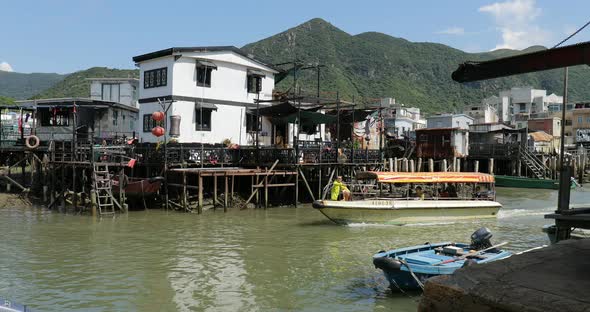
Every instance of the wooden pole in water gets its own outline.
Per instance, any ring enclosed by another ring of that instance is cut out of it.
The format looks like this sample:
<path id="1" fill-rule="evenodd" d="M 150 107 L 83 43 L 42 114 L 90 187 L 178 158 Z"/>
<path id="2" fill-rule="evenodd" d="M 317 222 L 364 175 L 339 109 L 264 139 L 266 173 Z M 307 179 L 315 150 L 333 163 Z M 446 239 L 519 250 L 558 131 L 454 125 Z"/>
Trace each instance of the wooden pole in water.
<path id="1" fill-rule="evenodd" d="M 61 184 L 61 195 L 60 193 L 61 200 L 61 204 L 60 211 L 63 212 L 65 211 L 65 193 L 66 189 L 65 180 L 65 171 L 66 167 L 67 166 L 63 165 L 61 167 L 61 179 L 62 177 Z"/>
<path id="2" fill-rule="evenodd" d="M 398 172 L 398 159 L 396 156 L 394 159 L 394 163 L 393 170 L 394 172 Z"/>
<path id="3" fill-rule="evenodd" d="M 393 164 L 393 159 L 391 158 L 388 159 L 389 163 L 389 171 L 392 172 L 393 172 L 394 167 Z"/>
<path id="4" fill-rule="evenodd" d="M 92 189 L 90 193 L 91 207 L 91 213 L 93 217 L 97 215 L 97 201 L 96 192 L 93 190 Z"/>
<path id="5" fill-rule="evenodd" d="M 76 175 L 76 166 L 74 165 L 72 165 L 72 201 L 74 209 L 76 212 L 78 207 L 77 202 Z M 123 183 L 119 183 L 120 185 Z M 118 180 L 121 181 L 123 180 Z"/>
<path id="6" fill-rule="evenodd" d="M 431 157 L 428 161 L 429 172 L 434 172 L 434 161 Z"/>
<path id="7" fill-rule="evenodd" d="M 225 172 L 224 183 L 224 212 L 227 212 L 228 204 L 228 199 L 230 195 L 229 192 L 228 181 L 228 177 L 227 172 Z M 232 182 L 232 187 L 233 189 L 233 180 Z M 232 189 L 232 194 L 233 194 L 233 190 Z"/>
<path id="8" fill-rule="evenodd" d="M 199 172 L 198 177 L 198 206 L 197 210 L 198 214 L 201 214 L 202 213 L 203 205 L 203 178 L 201 174 L 201 172 Z"/>
<path id="9" fill-rule="evenodd" d="M 217 205 L 218 199 L 217 182 L 217 176 L 214 172 L 213 175 L 213 182 L 214 192 L 213 197 L 214 195 L 213 204 L 213 208 L 215 209 Z"/>
<path id="10" fill-rule="evenodd" d="M 299 172 L 297 169 L 295 176 L 295 207 L 298 207 L 299 195 Z"/>
<path id="11" fill-rule="evenodd" d="M 422 169 L 422 158 L 418 158 L 417 161 L 417 170 L 415 171 L 420 172 L 424 171 Z"/>
<path id="12" fill-rule="evenodd" d="M 479 172 L 479 162 L 477 159 L 474 163 L 474 172 Z"/>
<path id="13" fill-rule="evenodd" d="M 264 177 L 264 208 L 267 209 L 268 207 L 268 171 L 266 171 L 266 173 Z"/>
<path id="14" fill-rule="evenodd" d="M 517 162 L 517 173 L 520 178 L 522 175 L 522 164 L 520 158 Z"/>
<path id="15" fill-rule="evenodd" d="M 183 209 L 184 207 L 185 211 L 188 211 L 189 207 L 188 208 L 187 184 L 187 176 L 186 171 L 183 170 L 182 174 L 183 180 Z M 183 167 L 184 169 L 184 166 Z"/>
<path id="16" fill-rule="evenodd" d="M 489 174 L 494 174 L 494 158 L 490 158 L 489 161 L 489 170 L 488 168 Z"/>
<path id="17" fill-rule="evenodd" d="M 408 166 L 409 167 L 408 159 L 404 158 L 403 161 L 403 169 L 401 169 L 405 172 L 408 172 L 409 170 Z"/>
<path id="18" fill-rule="evenodd" d="M 256 208 L 259 208 L 261 204 L 260 201 L 260 192 L 256 192 L 255 196 L 255 200 L 256 204 L 255 203 Z M 260 178 L 257 174 L 255 180 L 256 180 L 256 184 L 254 185 L 259 185 L 260 183 Z"/>
<path id="19" fill-rule="evenodd" d="M 448 167 L 447 166 L 447 161 L 448 160 L 444 159 L 442 161 L 442 172 L 447 172 Z"/>
<path id="20" fill-rule="evenodd" d="M 415 172 L 415 163 L 413 159 L 411 159 L 410 161 L 409 159 L 410 172 Z"/>
<path id="21" fill-rule="evenodd" d="M 455 168 L 455 172 L 460 172 L 461 170 L 461 160 L 462 159 L 458 158 L 456 160 Z"/>
<path id="22" fill-rule="evenodd" d="M 232 174 L 231 179 L 231 199 L 230 204 L 233 205 L 234 201 L 234 197 L 233 199 L 234 193 L 235 176 L 236 175 Z"/>
<path id="23" fill-rule="evenodd" d="M 303 171 L 302 170 L 300 166 L 299 168 L 299 172 L 304 183 L 304 184 L 306 187 L 310 196 L 311 196 L 312 200 L 315 201 L 315 197 L 307 180 L 305 176 Z"/>

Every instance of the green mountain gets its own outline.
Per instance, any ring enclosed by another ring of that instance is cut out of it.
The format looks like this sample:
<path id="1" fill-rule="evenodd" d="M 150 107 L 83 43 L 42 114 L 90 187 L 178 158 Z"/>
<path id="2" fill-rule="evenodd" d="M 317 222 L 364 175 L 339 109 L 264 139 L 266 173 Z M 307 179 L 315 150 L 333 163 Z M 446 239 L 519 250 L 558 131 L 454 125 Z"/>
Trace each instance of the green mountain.
<path id="1" fill-rule="evenodd" d="M 88 69 L 76 72 L 68 75 L 62 80 L 50 88 L 34 96 L 35 99 L 44 98 L 82 97 L 90 97 L 90 82 L 85 79 L 90 78 L 139 78 L 139 70 L 115 69 L 111 69 L 104 67 L 93 67 Z"/>
<path id="2" fill-rule="evenodd" d="M 286 31 L 243 47 L 245 51 L 266 62 L 274 64 L 299 60 L 306 64 L 321 64 L 326 66 L 321 69 L 321 90 L 325 96 L 335 97 L 336 90 L 342 99 L 371 103 L 382 97 L 394 97 L 399 102 L 422 108 L 425 112 L 447 112 L 460 111 L 464 105 L 480 103 L 482 98 L 498 94 L 499 91 L 512 87 L 524 86 L 545 89 L 550 93 L 563 94 L 563 70 L 553 70 L 465 84 L 454 82 L 451 78 L 451 74 L 461 63 L 469 60 L 478 61 L 502 57 L 544 49 L 544 47 L 536 46 L 520 51 L 506 49 L 483 53 L 467 53 L 442 44 L 410 41 L 376 32 L 368 32 L 355 35 L 351 35 L 321 19 L 314 19 Z M 590 100 L 590 88 L 586 87 L 590 77 L 590 70 L 585 66 L 570 67 L 569 80 L 569 99 L 573 101 Z M 315 93 L 317 82 L 317 71 L 312 69 L 298 71 L 298 83 L 305 92 Z M 293 87 L 293 77 L 288 77 L 276 85 L 278 90 L 287 90 Z"/>
<path id="3" fill-rule="evenodd" d="M 66 76 L 54 73 L 34 73 L 28 74 L 12 72 L 0 71 L 0 96 L 4 96 L 17 99 L 26 99 L 52 86 L 63 79 Z"/>

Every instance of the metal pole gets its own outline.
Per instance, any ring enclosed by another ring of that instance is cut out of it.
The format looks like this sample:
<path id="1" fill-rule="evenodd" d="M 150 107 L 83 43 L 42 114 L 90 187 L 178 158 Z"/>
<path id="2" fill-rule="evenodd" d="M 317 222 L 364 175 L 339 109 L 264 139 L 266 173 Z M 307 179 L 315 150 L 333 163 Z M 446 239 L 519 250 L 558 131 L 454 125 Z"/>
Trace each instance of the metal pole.
<path id="1" fill-rule="evenodd" d="M 379 108 L 379 151 L 379 159 L 382 163 L 383 159 L 383 148 L 382 144 L 383 127 L 382 108 L 381 103 L 380 101 Z"/>
<path id="2" fill-rule="evenodd" d="M 339 91 L 337 91 L 337 118 L 336 137 L 336 147 L 337 149 L 340 148 L 340 108 Z"/>
<path id="3" fill-rule="evenodd" d="M 260 90 L 258 90 L 258 85 L 256 85 L 257 94 L 256 107 L 256 124 L 255 122 L 256 130 L 256 153 L 257 163 L 260 163 L 260 159 L 259 142 L 259 133 L 261 125 L 260 124 L 259 105 L 259 100 Z"/>
<path id="4" fill-rule="evenodd" d="M 301 97 L 300 99 L 301 92 L 301 88 L 299 88 L 298 92 L 299 96 L 298 103 L 298 108 L 297 127 L 296 138 L 295 143 L 296 141 L 295 152 L 295 162 L 298 163 L 299 161 L 299 141 L 301 125 Z"/>
<path id="5" fill-rule="evenodd" d="M 560 152 L 560 184 L 558 196 L 558 206 L 557 211 L 560 212 L 569 209 L 569 193 L 570 189 L 569 172 L 569 166 L 565 166 L 564 152 L 565 148 L 565 123 L 566 109 L 568 85 L 568 67 L 565 67 L 564 72 L 564 89 L 562 109 L 561 133 Z"/>
<path id="6" fill-rule="evenodd" d="M 355 125 L 355 107 L 356 109 L 355 98 L 353 94 L 352 103 L 353 101 L 352 111 L 351 130 L 351 163 L 354 163 L 354 154 L 355 152 L 354 143 L 355 133 L 354 135 Z"/>

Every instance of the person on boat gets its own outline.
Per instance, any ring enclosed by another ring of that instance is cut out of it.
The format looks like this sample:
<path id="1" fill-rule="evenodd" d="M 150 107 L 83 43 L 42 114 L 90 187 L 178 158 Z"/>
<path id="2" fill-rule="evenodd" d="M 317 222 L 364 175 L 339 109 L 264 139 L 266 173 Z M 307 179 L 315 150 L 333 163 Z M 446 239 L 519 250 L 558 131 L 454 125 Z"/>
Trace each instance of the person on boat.
<path id="1" fill-rule="evenodd" d="M 421 187 L 422 186 L 417 186 L 415 189 L 415 191 L 416 197 L 420 199 L 420 200 L 424 200 L 425 199 L 425 195 Z"/>
<path id="2" fill-rule="evenodd" d="M 342 179 L 342 176 L 338 176 L 336 180 L 333 184 L 331 191 L 331 199 L 335 201 L 338 200 L 340 194 L 342 194 L 343 199 L 346 201 L 350 201 L 351 199 L 351 193 L 350 191 L 345 184 Z"/>
<path id="3" fill-rule="evenodd" d="M 446 192 L 448 195 L 448 197 L 458 197 L 457 190 L 454 185 L 449 183 L 447 186 L 446 191 Z"/>

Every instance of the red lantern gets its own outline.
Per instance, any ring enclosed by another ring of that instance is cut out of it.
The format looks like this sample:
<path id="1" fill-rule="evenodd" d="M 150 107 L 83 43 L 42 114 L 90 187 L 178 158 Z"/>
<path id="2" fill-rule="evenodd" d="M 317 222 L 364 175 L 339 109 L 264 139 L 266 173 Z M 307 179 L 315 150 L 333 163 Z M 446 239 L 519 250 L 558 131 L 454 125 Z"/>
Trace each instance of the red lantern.
<path id="1" fill-rule="evenodd" d="M 164 135 L 165 131 L 165 129 L 163 127 L 157 126 L 153 128 L 152 131 L 151 131 L 154 136 L 159 137 Z"/>
<path id="2" fill-rule="evenodd" d="M 164 113 L 160 111 L 155 111 L 157 112 L 152 113 L 152 119 L 156 121 L 160 121 L 164 120 Z"/>

